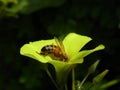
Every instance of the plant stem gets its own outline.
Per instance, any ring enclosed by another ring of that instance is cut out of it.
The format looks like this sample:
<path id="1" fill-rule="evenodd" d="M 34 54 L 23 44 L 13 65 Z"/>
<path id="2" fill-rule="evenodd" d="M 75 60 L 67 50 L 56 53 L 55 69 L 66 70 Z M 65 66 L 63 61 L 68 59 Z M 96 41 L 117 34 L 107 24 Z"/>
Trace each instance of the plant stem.
<path id="1" fill-rule="evenodd" d="M 59 88 L 55 81 L 50 73 L 48 69 L 46 69 L 46 72 L 55 86 L 55 87 L 59 90 Z"/>
<path id="2" fill-rule="evenodd" d="M 68 90 L 67 85 L 66 83 L 65 86 L 65 90 Z"/>
<path id="3" fill-rule="evenodd" d="M 81 90 L 83 84 L 89 75 L 89 73 L 87 73 L 87 74 L 82 81 L 79 86 L 79 89 Z"/>
<path id="4" fill-rule="evenodd" d="M 72 70 L 72 90 L 75 90 L 75 72 L 73 67 Z"/>

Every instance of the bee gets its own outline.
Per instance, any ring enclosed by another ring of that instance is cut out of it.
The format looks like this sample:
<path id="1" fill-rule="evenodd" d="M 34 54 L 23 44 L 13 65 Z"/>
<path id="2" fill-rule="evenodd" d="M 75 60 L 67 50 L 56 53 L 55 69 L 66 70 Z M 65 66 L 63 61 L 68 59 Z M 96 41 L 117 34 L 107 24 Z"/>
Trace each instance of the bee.
<path id="1" fill-rule="evenodd" d="M 63 46 L 62 42 L 60 42 L 55 36 L 54 38 L 57 45 L 52 45 L 54 44 L 44 46 L 41 50 L 41 52 L 39 54 L 44 56 L 49 55 L 53 58 L 56 59 L 58 59 L 62 61 L 68 61 L 68 57 L 66 53 L 65 54 L 64 44 Z"/>

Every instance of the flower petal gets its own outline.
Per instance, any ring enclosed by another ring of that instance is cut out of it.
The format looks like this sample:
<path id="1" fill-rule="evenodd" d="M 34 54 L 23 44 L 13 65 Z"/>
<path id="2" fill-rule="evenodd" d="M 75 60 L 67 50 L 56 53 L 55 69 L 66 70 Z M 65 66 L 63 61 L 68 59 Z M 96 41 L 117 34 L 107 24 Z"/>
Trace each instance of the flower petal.
<path id="1" fill-rule="evenodd" d="M 29 44 L 26 44 L 21 47 L 20 52 L 21 55 L 27 56 L 37 60 L 40 61 L 40 62 L 45 63 L 48 62 L 49 60 L 54 60 L 50 56 L 43 56 L 43 55 L 39 55 L 38 53 L 40 53 L 41 48 L 42 48 L 47 45 L 56 44 L 54 39 L 50 39 L 50 40 L 40 40 L 40 41 L 30 42 Z M 37 53 L 37 52 L 39 52 Z"/>
<path id="2" fill-rule="evenodd" d="M 65 50 L 69 57 L 70 58 L 77 54 L 81 49 L 84 45 L 85 47 L 85 43 L 86 44 L 91 40 L 93 40 L 89 37 L 85 36 L 73 33 L 71 33 L 67 35 L 63 41 L 63 44 L 65 48 Z"/>
<path id="3" fill-rule="evenodd" d="M 71 59 L 68 63 L 73 64 L 79 64 L 83 63 L 84 59 L 84 58 L 75 57 Z"/>
<path id="4" fill-rule="evenodd" d="M 100 45 L 95 48 L 90 50 L 85 50 L 81 51 L 73 57 L 71 58 L 70 62 L 73 63 L 81 63 L 82 62 L 84 57 L 96 51 L 101 50 L 105 48 L 104 45 Z"/>

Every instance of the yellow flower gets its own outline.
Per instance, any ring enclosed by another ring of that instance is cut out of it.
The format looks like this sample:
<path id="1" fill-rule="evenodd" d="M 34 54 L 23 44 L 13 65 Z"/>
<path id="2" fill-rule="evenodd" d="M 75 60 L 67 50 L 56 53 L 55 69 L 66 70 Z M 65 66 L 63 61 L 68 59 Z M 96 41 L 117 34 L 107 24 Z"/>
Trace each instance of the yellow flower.
<path id="1" fill-rule="evenodd" d="M 65 82 L 68 74 L 72 67 L 72 65 L 83 63 L 83 61 L 84 57 L 92 53 L 93 52 L 104 49 L 105 48 L 104 45 L 100 45 L 93 49 L 89 50 L 85 50 L 81 51 L 81 50 L 88 42 L 92 40 L 90 37 L 85 36 L 74 33 L 71 33 L 69 34 L 64 38 L 62 42 L 64 46 L 65 50 L 66 53 L 68 57 L 69 57 L 67 62 L 65 62 L 61 60 L 56 60 L 51 57 L 52 56 L 46 55 L 48 56 L 41 55 L 35 52 L 39 52 L 40 53 L 42 48 L 47 45 L 57 45 L 56 41 L 54 40 L 56 39 L 44 40 L 43 40 L 31 42 L 28 44 L 23 45 L 20 50 L 20 54 L 26 56 L 30 57 L 37 60 L 42 63 L 48 63 L 52 64 L 55 68 L 56 74 L 56 79 L 59 85 L 60 84 L 61 84 Z"/>

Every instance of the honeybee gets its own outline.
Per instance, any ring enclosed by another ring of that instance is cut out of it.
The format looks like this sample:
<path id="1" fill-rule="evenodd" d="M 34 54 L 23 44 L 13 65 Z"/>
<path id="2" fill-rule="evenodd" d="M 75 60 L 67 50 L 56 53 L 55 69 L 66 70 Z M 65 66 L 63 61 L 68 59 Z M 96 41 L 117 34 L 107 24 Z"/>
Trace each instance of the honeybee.
<path id="1" fill-rule="evenodd" d="M 56 59 L 58 59 L 64 61 L 68 61 L 68 57 L 66 53 L 65 54 L 64 44 L 63 46 L 62 42 L 60 42 L 55 36 L 54 38 L 57 45 L 52 45 L 54 44 L 44 46 L 41 50 L 41 52 L 39 54 L 44 56 L 49 55 L 53 58 Z"/>

